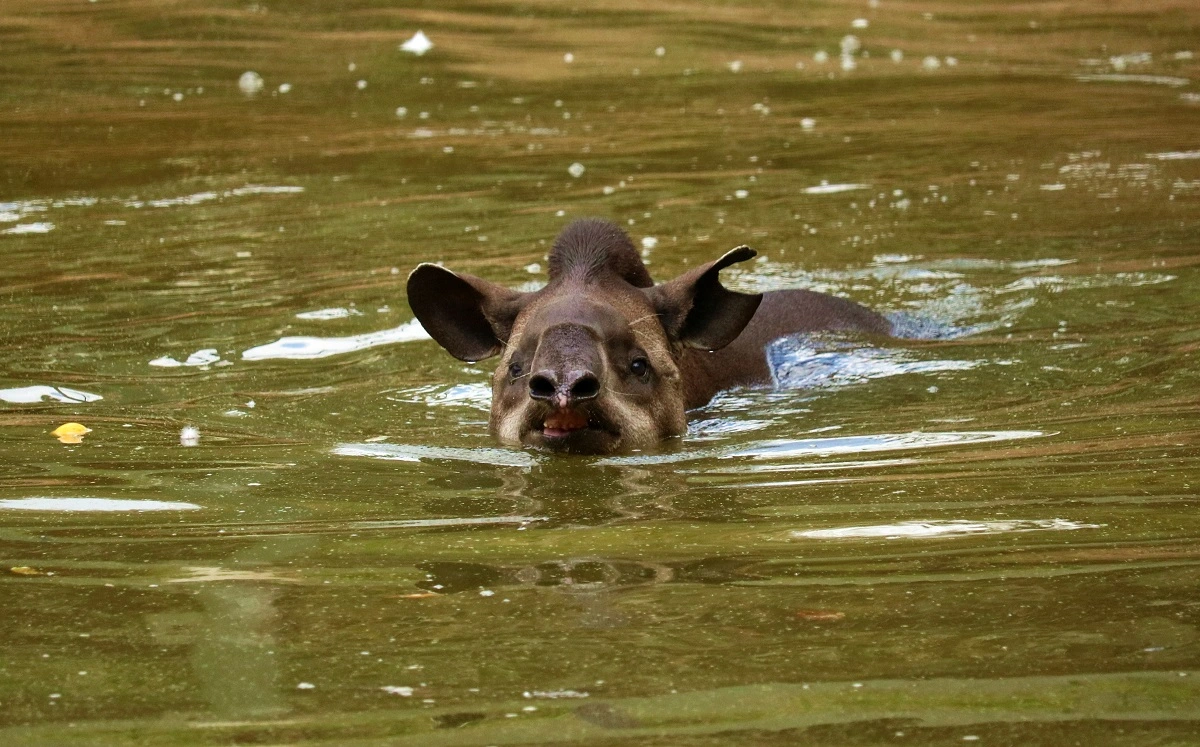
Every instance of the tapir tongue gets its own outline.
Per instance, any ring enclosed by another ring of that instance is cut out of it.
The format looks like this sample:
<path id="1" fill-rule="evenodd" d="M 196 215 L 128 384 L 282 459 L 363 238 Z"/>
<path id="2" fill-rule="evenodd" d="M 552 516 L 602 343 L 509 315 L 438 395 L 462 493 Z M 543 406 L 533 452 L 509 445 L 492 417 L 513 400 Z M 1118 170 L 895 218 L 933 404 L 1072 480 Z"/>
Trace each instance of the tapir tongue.
<path id="1" fill-rule="evenodd" d="M 545 419 L 543 426 L 543 432 L 546 436 L 555 437 L 561 437 L 572 431 L 587 427 L 588 421 L 586 416 L 570 410 L 562 410 L 554 413 Z"/>

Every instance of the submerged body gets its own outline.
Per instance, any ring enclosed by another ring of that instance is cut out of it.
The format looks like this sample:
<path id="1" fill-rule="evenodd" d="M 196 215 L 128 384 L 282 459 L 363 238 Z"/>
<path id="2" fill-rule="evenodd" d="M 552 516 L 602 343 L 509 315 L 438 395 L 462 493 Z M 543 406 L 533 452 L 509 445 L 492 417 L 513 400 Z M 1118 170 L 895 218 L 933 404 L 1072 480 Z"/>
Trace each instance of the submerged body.
<path id="1" fill-rule="evenodd" d="M 765 347 L 774 339 L 794 333 L 841 330 L 888 335 L 891 323 L 878 314 L 851 301 L 801 289 L 746 295 L 723 288 L 718 279 L 720 269 L 755 256 L 754 250 L 739 246 L 716 261 L 656 286 L 626 234 L 616 225 L 601 220 L 580 220 L 569 225 L 556 240 L 550 256 L 549 284 L 535 293 L 520 293 L 469 275 L 458 275 L 435 265 L 422 264 L 409 276 L 409 302 L 424 327 L 438 343 L 461 360 L 475 361 L 502 354 L 494 375 L 490 429 L 503 444 L 541 447 L 556 451 L 599 454 L 643 448 L 687 430 L 686 410 L 705 405 L 717 392 L 735 386 L 771 383 Z"/>

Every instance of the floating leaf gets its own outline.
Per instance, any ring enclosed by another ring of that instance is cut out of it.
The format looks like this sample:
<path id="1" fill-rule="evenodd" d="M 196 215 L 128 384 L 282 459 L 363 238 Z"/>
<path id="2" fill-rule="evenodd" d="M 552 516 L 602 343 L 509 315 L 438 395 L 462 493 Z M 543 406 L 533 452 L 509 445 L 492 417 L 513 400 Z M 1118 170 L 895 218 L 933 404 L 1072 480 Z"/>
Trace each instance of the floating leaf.
<path id="1" fill-rule="evenodd" d="M 10 567 L 9 571 L 13 574 L 24 576 L 37 576 L 44 575 L 43 572 L 28 566 L 17 566 L 15 567 Z"/>

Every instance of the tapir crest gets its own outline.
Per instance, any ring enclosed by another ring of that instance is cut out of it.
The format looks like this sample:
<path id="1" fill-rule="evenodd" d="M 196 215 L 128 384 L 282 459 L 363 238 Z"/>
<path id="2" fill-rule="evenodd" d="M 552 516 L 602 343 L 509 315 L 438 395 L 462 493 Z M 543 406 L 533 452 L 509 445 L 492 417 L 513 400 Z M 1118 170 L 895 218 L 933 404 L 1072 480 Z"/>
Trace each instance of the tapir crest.
<path id="1" fill-rule="evenodd" d="M 431 264 L 421 264 L 409 276 L 407 288 L 410 307 L 433 339 L 458 359 L 472 362 L 501 355 L 492 383 L 491 431 L 504 445 L 537 447 L 560 452 L 602 454 L 643 449 L 687 430 L 686 410 L 704 405 L 717 391 L 738 385 L 770 383 L 764 348 L 771 340 L 791 333 L 834 329 L 886 334 L 891 328 L 883 317 L 850 301 L 801 289 L 750 295 L 730 290 L 720 284 L 720 270 L 756 256 L 754 250 L 741 245 L 716 260 L 656 286 L 628 236 L 616 224 L 588 218 L 569 224 L 556 240 L 549 256 L 549 284 L 535 292 L 521 292 Z"/>

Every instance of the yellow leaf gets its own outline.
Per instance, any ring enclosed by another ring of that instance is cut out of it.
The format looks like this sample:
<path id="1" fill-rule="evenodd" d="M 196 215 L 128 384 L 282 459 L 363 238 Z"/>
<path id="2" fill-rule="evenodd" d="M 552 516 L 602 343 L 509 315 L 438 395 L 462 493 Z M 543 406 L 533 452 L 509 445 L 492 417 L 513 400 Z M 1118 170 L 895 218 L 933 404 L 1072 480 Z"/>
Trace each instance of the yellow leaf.
<path id="1" fill-rule="evenodd" d="M 17 566 L 15 567 L 10 567 L 10 572 L 17 575 L 28 576 L 36 576 L 43 575 L 42 572 L 28 566 Z"/>
<path id="2" fill-rule="evenodd" d="M 82 443 L 82 439 L 84 435 L 91 432 L 91 429 L 81 424 L 73 422 L 69 422 L 62 425 L 51 432 L 60 442 L 67 444 L 77 444 Z"/>

